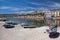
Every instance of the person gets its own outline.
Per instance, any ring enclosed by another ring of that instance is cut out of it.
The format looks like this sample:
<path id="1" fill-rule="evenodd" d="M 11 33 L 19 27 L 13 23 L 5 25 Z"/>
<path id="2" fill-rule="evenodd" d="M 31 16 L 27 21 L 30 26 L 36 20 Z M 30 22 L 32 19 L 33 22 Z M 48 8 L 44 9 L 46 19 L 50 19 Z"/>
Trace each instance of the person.
<path id="1" fill-rule="evenodd" d="M 57 25 L 48 24 L 49 28 L 50 29 L 46 31 L 50 34 L 56 32 L 57 32 Z"/>

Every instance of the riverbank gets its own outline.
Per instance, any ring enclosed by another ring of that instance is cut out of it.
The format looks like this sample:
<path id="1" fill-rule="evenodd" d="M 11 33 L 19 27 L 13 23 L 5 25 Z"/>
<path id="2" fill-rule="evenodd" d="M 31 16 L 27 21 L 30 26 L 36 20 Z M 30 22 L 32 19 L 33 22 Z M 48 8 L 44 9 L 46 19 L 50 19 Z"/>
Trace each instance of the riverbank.
<path id="1" fill-rule="evenodd" d="M 49 29 L 48 26 L 45 26 L 37 28 L 29 28 L 25 29 L 19 24 L 14 26 L 16 27 L 15 28 L 7 29 L 2 26 L 0 26 L 0 40 L 60 40 L 60 35 L 58 38 L 52 39 L 54 38 L 49 38 L 49 36 L 47 35 L 49 35 L 46 31 L 46 29 Z M 58 31 L 60 34 L 60 27 L 58 27 Z M 45 32 L 47 33 L 44 33 Z"/>

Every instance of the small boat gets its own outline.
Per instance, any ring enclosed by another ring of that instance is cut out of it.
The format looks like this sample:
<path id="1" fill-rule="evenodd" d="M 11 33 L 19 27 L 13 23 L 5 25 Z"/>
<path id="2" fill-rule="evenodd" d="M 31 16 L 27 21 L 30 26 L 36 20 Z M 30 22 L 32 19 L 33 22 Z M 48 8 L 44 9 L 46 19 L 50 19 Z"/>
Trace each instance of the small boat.
<path id="1" fill-rule="evenodd" d="M 12 21 L 7 21 L 6 23 L 8 24 L 17 25 L 17 23 Z"/>
<path id="2" fill-rule="evenodd" d="M 6 21 L 6 18 L 0 18 L 0 21 Z"/>
<path id="3" fill-rule="evenodd" d="M 34 25 L 29 25 L 29 23 L 21 23 L 21 26 L 25 28 L 36 28 L 36 26 Z"/>
<path id="4" fill-rule="evenodd" d="M 12 25 L 7 24 L 3 25 L 5 28 L 9 29 L 10 28 L 14 28 L 14 26 Z"/>
<path id="5" fill-rule="evenodd" d="M 21 23 L 21 26 L 29 26 L 29 24 L 27 23 Z"/>

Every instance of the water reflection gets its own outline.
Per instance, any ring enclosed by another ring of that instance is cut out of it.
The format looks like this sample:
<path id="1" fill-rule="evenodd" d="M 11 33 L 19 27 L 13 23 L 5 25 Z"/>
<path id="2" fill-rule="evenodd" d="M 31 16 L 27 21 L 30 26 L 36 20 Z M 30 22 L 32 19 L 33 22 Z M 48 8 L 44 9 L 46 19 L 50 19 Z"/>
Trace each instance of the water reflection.
<path id="1" fill-rule="evenodd" d="M 38 21 L 29 19 L 21 18 L 7 18 L 7 21 L 13 21 L 17 23 L 21 23 L 19 24 L 24 23 L 26 23 L 30 26 L 44 26 L 48 24 L 46 23 L 52 23 L 56 24 L 60 26 L 60 20 L 40 20 Z"/>
<path id="2" fill-rule="evenodd" d="M 60 20 L 54 20 L 54 23 L 58 25 L 59 27 L 60 25 Z"/>
<path id="3" fill-rule="evenodd" d="M 48 24 L 48 23 L 53 24 L 60 26 L 60 20 L 45 20 L 45 23 Z"/>

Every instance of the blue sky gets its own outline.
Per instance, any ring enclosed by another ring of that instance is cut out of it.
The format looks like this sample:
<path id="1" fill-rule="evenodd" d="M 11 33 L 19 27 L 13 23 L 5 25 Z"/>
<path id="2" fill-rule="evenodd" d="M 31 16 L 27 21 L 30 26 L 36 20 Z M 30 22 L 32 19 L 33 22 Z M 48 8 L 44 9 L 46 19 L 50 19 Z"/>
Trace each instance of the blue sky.
<path id="1" fill-rule="evenodd" d="M 0 14 L 12 14 L 19 13 L 17 14 L 22 13 L 26 13 L 33 12 L 37 10 L 43 10 L 56 9 L 60 9 L 60 0 L 0 0 Z"/>

